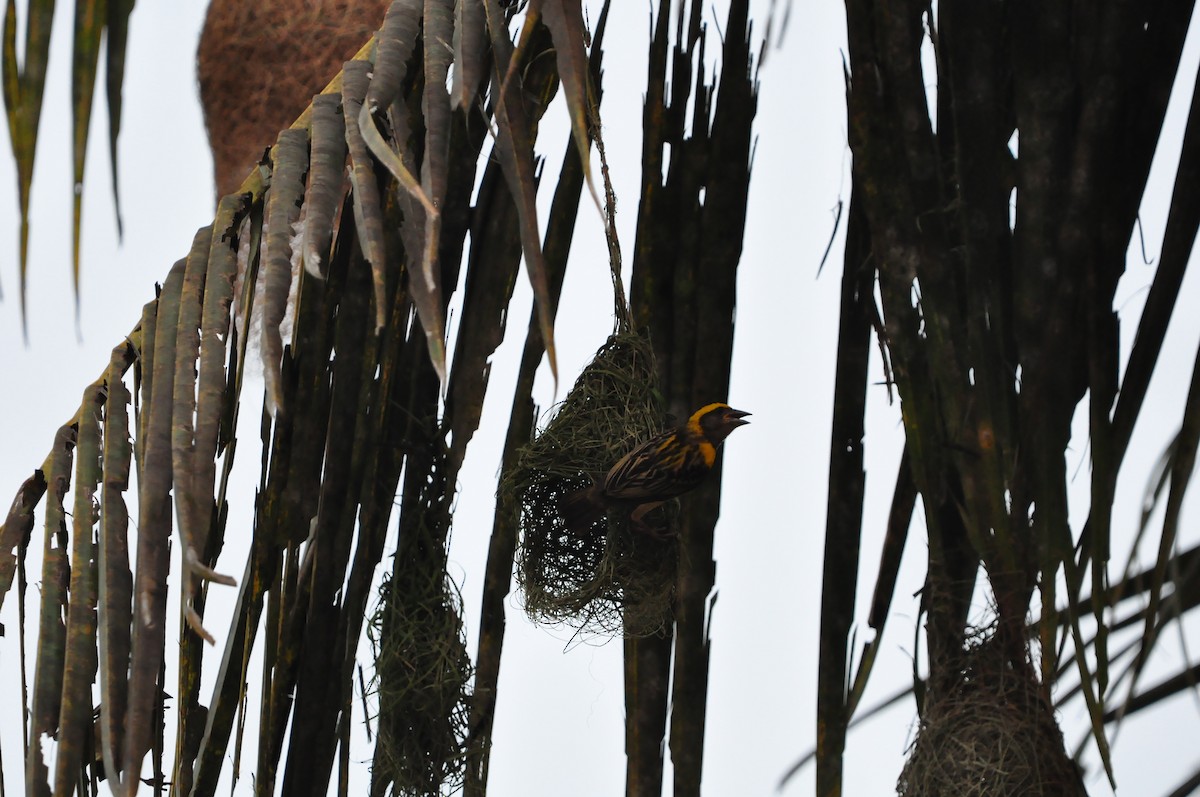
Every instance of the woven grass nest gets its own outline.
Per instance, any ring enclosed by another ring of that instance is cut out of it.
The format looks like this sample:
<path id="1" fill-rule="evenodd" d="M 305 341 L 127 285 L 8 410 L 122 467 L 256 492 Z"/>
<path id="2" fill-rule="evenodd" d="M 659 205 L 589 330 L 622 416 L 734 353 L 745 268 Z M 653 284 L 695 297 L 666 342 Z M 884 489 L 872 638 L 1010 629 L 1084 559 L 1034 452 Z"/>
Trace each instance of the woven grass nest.
<path id="1" fill-rule="evenodd" d="M 669 625 L 677 566 L 677 546 L 671 534 L 678 512 L 676 501 L 663 506 L 658 522 L 666 525 L 668 533 L 660 538 L 630 531 L 628 519 L 615 512 L 593 524 L 584 535 L 567 530 L 560 514 L 561 498 L 602 478 L 616 461 L 638 443 L 661 430 L 664 415 L 652 349 L 645 339 L 633 333 L 619 333 L 609 338 L 586 367 L 546 428 L 521 452 L 516 467 L 501 486 L 499 500 L 519 509 L 521 536 L 516 575 L 523 593 L 525 610 L 534 621 L 570 626 L 586 633 L 639 636 L 654 634 Z"/>
<path id="2" fill-rule="evenodd" d="M 265 148 L 274 143 L 277 132 L 291 124 L 313 99 L 381 25 L 390 0 L 211 0 L 197 53 L 197 72 L 206 125 L 213 155 L 217 196 L 233 192 L 261 158 Z"/>
<path id="3" fill-rule="evenodd" d="M 369 629 L 376 646 L 375 664 L 379 705 L 378 730 L 380 735 L 372 780 L 394 784 L 394 795 L 435 795 L 462 785 L 467 762 L 467 721 L 470 705 L 469 684 L 474 672 L 464 639 L 460 595 L 440 567 L 426 567 L 388 577 L 381 586 L 379 608 Z"/>
<path id="4" fill-rule="evenodd" d="M 932 691 L 922 716 L 920 727 L 896 787 L 900 797 L 1012 797 L 1086 797 L 1078 768 L 1064 751 L 1063 738 L 1028 660 L 1015 667 L 998 654 L 996 636 L 978 631 L 965 645 L 954 683 Z"/>

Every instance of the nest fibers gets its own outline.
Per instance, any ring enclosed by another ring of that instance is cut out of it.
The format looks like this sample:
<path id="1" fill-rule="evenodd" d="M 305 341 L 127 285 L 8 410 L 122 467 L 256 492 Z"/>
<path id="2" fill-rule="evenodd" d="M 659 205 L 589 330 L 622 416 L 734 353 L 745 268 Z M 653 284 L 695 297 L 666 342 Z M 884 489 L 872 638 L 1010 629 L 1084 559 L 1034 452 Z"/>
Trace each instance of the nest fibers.
<path id="1" fill-rule="evenodd" d="M 233 193 L 259 161 L 266 147 L 273 145 L 277 132 L 291 124 L 341 68 L 381 25 L 390 0 L 217 0 L 211 1 L 197 51 L 197 69 L 200 92 L 214 162 L 217 196 Z"/>
<path id="2" fill-rule="evenodd" d="M 660 431 L 663 414 L 652 348 L 644 338 L 629 332 L 611 336 L 584 370 L 546 428 L 521 453 L 516 467 L 501 486 L 499 499 L 520 512 L 521 539 L 516 575 L 523 592 L 526 612 L 534 621 L 565 624 L 586 632 L 640 636 L 655 633 L 670 623 L 677 562 L 677 547 L 673 537 L 658 538 L 630 531 L 627 517 L 618 512 L 595 522 L 584 535 L 567 530 L 560 513 L 561 499 L 603 477 L 616 461 L 640 442 Z M 671 502 L 663 508 L 668 530 L 674 530 L 678 504 Z"/>
<path id="3" fill-rule="evenodd" d="M 468 685 L 473 673 L 464 638 L 458 592 L 440 567 L 419 567 L 392 574 L 380 587 L 380 606 L 368 630 L 377 647 L 375 661 L 379 707 L 378 727 L 379 735 L 372 778 L 376 787 L 392 783 L 394 795 L 440 795 L 444 787 L 456 788 L 462 785 L 467 760 L 466 737 L 469 702 Z"/>
<path id="4" fill-rule="evenodd" d="M 953 680 L 930 692 L 915 740 L 896 788 L 900 797 L 940 797 L 945 794 L 966 797 L 1086 797 L 1078 769 L 1064 751 L 1063 738 L 1028 660 L 1015 665 L 1004 655 L 995 636 L 978 632 L 966 645 Z"/>

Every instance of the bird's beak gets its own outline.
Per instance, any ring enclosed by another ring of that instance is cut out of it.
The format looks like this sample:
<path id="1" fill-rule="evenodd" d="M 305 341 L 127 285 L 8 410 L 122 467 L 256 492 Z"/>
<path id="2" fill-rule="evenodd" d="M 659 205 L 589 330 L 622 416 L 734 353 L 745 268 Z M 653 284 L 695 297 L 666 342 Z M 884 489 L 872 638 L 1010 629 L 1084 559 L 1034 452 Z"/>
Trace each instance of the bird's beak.
<path id="1" fill-rule="evenodd" d="M 751 413 L 731 408 L 727 415 L 728 421 L 728 425 L 735 428 L 739 426 L 749 424 L 750 422 L 744 418 L 751 415 Z"/>

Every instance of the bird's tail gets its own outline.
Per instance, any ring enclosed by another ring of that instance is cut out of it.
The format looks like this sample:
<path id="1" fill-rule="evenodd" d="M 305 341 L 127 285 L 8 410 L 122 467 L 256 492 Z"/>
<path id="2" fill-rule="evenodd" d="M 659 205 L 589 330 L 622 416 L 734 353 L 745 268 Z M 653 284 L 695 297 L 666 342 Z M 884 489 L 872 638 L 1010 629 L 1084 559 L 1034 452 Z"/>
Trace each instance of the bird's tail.
<path id="1" fill-rule="evenodd" d="M 603 498 L 603 486 L 599 483 L 594 483 L 590 486 L 573 492 L 561 498 L 559 510 L 567 529 L 576 534 L 586 534 L 594 524 L 605 516 L 606 508 Z"/>

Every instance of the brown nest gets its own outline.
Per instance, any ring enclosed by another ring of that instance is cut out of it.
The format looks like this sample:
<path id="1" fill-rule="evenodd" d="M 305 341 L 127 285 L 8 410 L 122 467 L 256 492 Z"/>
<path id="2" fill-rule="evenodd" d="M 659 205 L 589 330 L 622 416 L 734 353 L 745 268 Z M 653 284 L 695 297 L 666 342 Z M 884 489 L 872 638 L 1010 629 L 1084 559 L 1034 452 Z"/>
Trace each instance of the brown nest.
<path id="1" fill-rule="evenodd" d="M 1086 797 L 1077 765 L 1065 754 L 1062 735 L 1027 658 L 1014 665 L 1003 653 L 995 635 L 979 632 L 964 645 L 961 661 L 951 680 L 940 688 L 931 688 L 917 734 L 896 787 L 900 797 L 1014 797 Z"/>
<path id="2" fill-rule="evenodd" d="M 584 535 L 567 529 L 559 512 L 562 498 L 602 477 L 623 454 L 661 429 L 663 412 L 652 348 L 644 338 L 632 333 L 620 333 L 610 337 L 578 379 L 546 428 L 521 453 L 516 467 L 501 486 L 499 500 L 519 509 L 521 538 L 516 570 L 527 614 L 536 621 L 570 626 L 588 633 L 650 635 L 669 625 L 677 565 L 677 546 L 668 533 L 662 539 L 629 530 L 628 518 L 616 512 L 594 523 Z M 658 521 L 670 532 L 674 527 L 678 504 L 666 504 Z"/>
<path id="3" fill-rule="evenodd" d="M 461 787 L 466 768 L 466 733 L 469 704 L 468 686 L 473 670 L 464 639 L 460 595 L 441 567 L 429 566 L 392 574 L 381 586 L 379 608 L 369 628 L 376 646 L 376 685 L 379 703 L 378 740 L 372 774 L 373 789 L 390 782 L 396 795 L 419 797 L 442 795 L 444 789 Z"/>
<path id="4" fill-rule="evenodd" d="M 213 155 L 218 196 L 234 192 L 262 156 L 264 149 L 274 143 L 278 131 L 289 126 L 337 73 L 381 25 L 390 0 L 213 0 L 208 10 L 197 53 L 197 71 L 207 130 Z"/>

